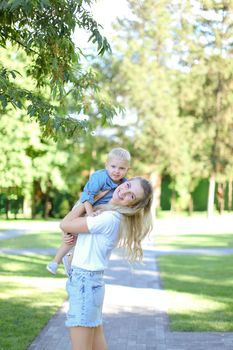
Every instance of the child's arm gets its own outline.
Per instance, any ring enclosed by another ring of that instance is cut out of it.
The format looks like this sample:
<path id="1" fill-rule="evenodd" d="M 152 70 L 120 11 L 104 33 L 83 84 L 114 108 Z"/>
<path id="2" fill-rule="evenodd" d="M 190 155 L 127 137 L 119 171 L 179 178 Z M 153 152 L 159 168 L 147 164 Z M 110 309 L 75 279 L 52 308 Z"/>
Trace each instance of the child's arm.
<path id="1" fill-rule="evenodd" d="M 93 207 L 91 203 L 87 201 L 86 200 L 83 204 L 84 207 L 87 215 L 91 215 L 93 212 Z"/>
<path id="2" fill-rule="evenodd" d="M 93 206 L 87 201 L 86 201 L 83 203 L 86 211 L 87 216 L 92 215 L 94 212 Z M 94 203 L 100 199 L 106 195 L 104 194 L 106 194 L 111 190 L 104 190 L 106 191 L 102 191 L 98 193 L 98 194 L 94 196 Z"/>
<path id="3" fill-rule="evenodd" d="M 83 216 L 85 214 L 86 210 L 84 204 L 85 203 L 81 203 L 78 205 L 73 207 L 72 210 L 77 209 L 77 216 Z"/>
<path id="4" fill-rule="evenodd" d="M 92 207 L 95 201 L 95 197 L 102 189 L 105 183 L 105 179 L 106 177 L 102 171 L 95 171 L 90 177 L 84 188 L 80 199 L 83 204 L 87 203 L 86 204 L 86 208 L 87 214 L 94 212 Z"/>

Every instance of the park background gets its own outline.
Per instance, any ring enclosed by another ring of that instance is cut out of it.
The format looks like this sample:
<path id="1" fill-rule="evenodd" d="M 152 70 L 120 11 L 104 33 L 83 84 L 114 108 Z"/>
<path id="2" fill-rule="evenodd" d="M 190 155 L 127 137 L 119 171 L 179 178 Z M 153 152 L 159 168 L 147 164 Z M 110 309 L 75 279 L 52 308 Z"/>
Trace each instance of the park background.
<path id="1" fill-rule="evenodd" d="M 193 255 L 180 254 L 157 256 L 164 286 L 169 295 L 169 314 L 171 330 L 229 332 L 233 330 L 232 277 L 233 255 L 223 253 L 232 249 L 232 195 L 233 67 L 232 53 L 233 41 L 233 1 L 214 0 L 198 1 L 134 0 L 118 1 L 125 6 L 113 28 L 100 28 L 92 15 L 92 10 L 101 24 L 101 15 L 110 16 L 119 9 L 108 1 L 101 1 L 102 8 L 95 13 L 95 1 L 26 1 L 0 1 L 0 56 L 0 232 L 4 238 L 0 241 L 1 257 L 1 311 L 3 316 L 0 324 L 2 332 L 0 348 L 22 350 L 28 346 L 65 300 L 64 275 L 61 268 L 56 278 L 46 275 L 45 267 L 49 258 L 46 254 L 36 253 L 38 249 L 53 249 L 60 244 L 59 230 L 49 225 L 57 222 L 73 206 L 89 176 L 93 171 L 104 167 L 106 155 L 111 148 L 118 146 L 128 149 L 133 157 L 129 176 L 142 175 L 151 180 L 154 188 L 155 200 L 153 212 L 157 219 L 152 239 L 158 250 L 192 249 Z M 27 234 L 10 237 L 14 230 Z M 176 220 L 178 216 L 192 216 L 188 219 Z M 201 256 L 195 255 L 195 250 L 203 249 Z M 165 224 L 166 230 L 158 229 Z M 214 255 L 208 256 L 205 249 Z"/>
<path id="2" fill-rule="evenodd" d="M 127 16 L 122 15 L 110 37 L 112 51 L 93 23 L 88 37 L 82 12 L 79 29 L 71 22 L 72 16 L 66 18 L 68 29 L 60 28 L 55 36 L 53 25 L 59 26 L 59 17 L 54 16 L 54 23 L 49 24 L 31 16 L 42 32 L 28 32 L 20 8 L 30 17 L 34 5 L 23 5 L 19 2 L 12 2 L 9 18 L 5 18 L 5 31 L 1 38 L 2 90 L 1 99 L 0 150 L 0 208 L 2 215 L 42 217 L 62 217 L 77 199 L 91 172 L 104 167 L 105 156 L 112 147 L 119 146 L 129 149 L 132 155 L 132 166 L 129 176 L 141 174 L 150 178 L 154 185 L 157 200 L 156 205 L 159 210 L 174 211 L 218 211 L 232 210 L 232 129 L 233 125 L 232 110 L 233 99 L 232 84 L 233 75 L 232 58 L 232 1 L 209 1 L 205 2 L 129 1 Z"/>

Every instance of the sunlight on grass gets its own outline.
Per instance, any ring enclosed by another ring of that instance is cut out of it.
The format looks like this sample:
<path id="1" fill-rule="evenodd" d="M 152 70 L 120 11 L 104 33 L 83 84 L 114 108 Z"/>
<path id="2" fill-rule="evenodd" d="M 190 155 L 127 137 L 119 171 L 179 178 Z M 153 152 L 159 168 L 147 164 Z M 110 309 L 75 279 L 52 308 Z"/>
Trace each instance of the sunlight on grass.
<path id="1" fill-rule="evenodd" d="M 198 312 L 203 313 L 215 311 L 219 311 L 223 310 L 225 306 L 225 302 L 215 301 L 207 297 L 200 295 L 194 295 L 190 293 L 183 293 L 179 292 L 179 293 L 169 290 L 168 291 L 168 298 L 167 300 L 169 305 L 170 305 L 169 309 L 169 313 L 183 314 L 187 314 L 188 315 L 191 313 L 195 312 L 200 313 Z"/>
<path id="2" fill-rule="evenodd" d="M 55 232 L 48 231 L 44 232 L 35 232 L 21 236 L 16 237 L 0 241 L 0 248 L 14 249 L 18 249 L 23 248 L 21 249 L 30 248 L 57 248 L 60 246 L 61 242 L 61 232 Z"/>
<path id="3" fill-rule="evenodd" d="M 185 248 L 226 248 L 233 247 L 233 234 L 210 234 L 212 233 L 206 234 L 177 234 L 163 234 L 165 233 L 155 236 L 155 242 L 158 248 L 174 249 Z"/>
<path id="4" fill-rule="evenodd" d="M 232 273 L 233 259 L 233 255 L 219 256 L 204 256 L 170 255 L 168 256 L 159 256 L 158 260 L 160 268 L 163 286 L 166 291 L 168 310 L 170 321 L 170 326 L 173 331 L 233 331 L 233 306 L 232 293 L 233 277 Z"/>
<path id="5" fill-rule="evenodd" d="M 66 279 L 57 278 L 52 276 L 53 277 L 42 278 L 26 277 L 28 278 L 15 276 L 13 277 L 0 277 L 0 285 L 2 286 L 0 290 L 0 295 L 2 299 L 7 299 L 11 297 L 11 296 L 15 296 L 15 288 L 17 288 L 17 295 L 33 295 L 43 293 L 49 293 L 54 292 L 55 289 L 64 288 L 65 290 L 65 285 Z M 6 295 L 4 285 L 7 286 L 8 291 Z"/>
<path id="6" fill-rule="evenodd" d="M 203 282 L 203 277 L 191 276 L 179 274 L 176 274 L 175 279 L 176 277 L 176 281 L 183 282 L 198 283 L 207 285 L 209 283 L 213 286 L 217 286 L 218 288 L 219 284 L 218 279 L 214 280 L 213 279 L 210 275 L 209 279 L 208 277 L 205 277 L 205 279 Z M 224 281 L 221 282 L 222 287 L 224 286 L 229 287 L 231 284 L 233 287 L 233 281 L 232 276 L 228 276 L 230 277 Z M 169 275 L 165 275 L 167 274 L 165 272 L 163 275 L 164 278 L 169 278 Z"/>

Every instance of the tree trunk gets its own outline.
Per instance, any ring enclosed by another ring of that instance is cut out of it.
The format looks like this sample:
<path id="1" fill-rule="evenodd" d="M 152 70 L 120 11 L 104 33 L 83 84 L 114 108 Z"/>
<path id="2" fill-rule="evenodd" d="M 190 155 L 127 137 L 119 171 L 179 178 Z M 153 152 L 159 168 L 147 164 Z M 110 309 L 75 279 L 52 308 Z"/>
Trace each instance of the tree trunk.
<path id="1" fill-rule="evenodd" d="M 52 184 L 51 180 L 49 179 L 47 183 L 47 187 L 46 192 L 44 195 L 44 218 L 47 219 L 48 219 L 49 216 L 52 208 L 51 199 L 50 201 L 50 196 Z"/>
<path id="2" fill-rule="evenodd" d="M 28 196 L 29 195 L 26 195 L 23 200 L 23 215 L 26 219 L 27 218 L 32 216 L 32 205 L 30 204 L 31 202 Z"/>
<path id="3" fill-rule="evenodd" d="M 161 189 L 162 178 L 160 174 L 156 173 L 152 173 L 150 176 L 150 181 L 152 185 L 153 189 L 153 200 L 152 207 L 153 219 L 156 217 L 156 209 L 160 208 Z"/>
<path id="4" fill-rule="evenodd" d="M 231 211 L 232 209 L 232 178 L 230 178 L 228 184 L 228 211 Z"/>
<path id="5" fill-rule="evenodd" d="M 224 198 L 225 188 L 224 184 L 222 184 L 218 183 L 217 188 L 217 193 L 218 209 L 220 214 L 222 214 L 224 210 Z"/>
<path id="6" fill-rule="evenodd" d="M 51 203 L 50 203 L 48 194 L 46 193 L 44 197 L 44 219 L 48 219 L 50 210 L 51 210 Z"/>
<path id="7" fill-rule="evenodd" d="M 189 215 L 190 217 L 193 213 L 193 199 L 190 193 L 190 200 L 189 198 L 188 209 Z"/>
<path id="8" fill-rule="evenodd" d="M 36 183 L 37 182 L 33 181 L 32 188 L 32 195 L 31 210 L 31 218 L 34 219 L 36 214 Z"/>
<path id="9" fill-rule="evenodd" d="M 176 210 L 176 192 L 172 187 L 171 198 L 171 207 L 170 211 L 173 212 L 177 211 Z"/>
<path id="10" fill-rule="evenodd" d="M 214 206 L 214 202 L 215 186 L 215 175 L 211 175 L 209 182 L 209 186 L 208 199 L 208 206 L 207 210 L 208 216 L 209 217 L 213 215 Z"/>
<path id="11" fill-rule="evenodd" d="M 5 204 L 5 210 L 6 218 L 8 221 L 9 218 L 9 214 L 8 216 L 9 210 L 9 201 L 7 196 Z"/>

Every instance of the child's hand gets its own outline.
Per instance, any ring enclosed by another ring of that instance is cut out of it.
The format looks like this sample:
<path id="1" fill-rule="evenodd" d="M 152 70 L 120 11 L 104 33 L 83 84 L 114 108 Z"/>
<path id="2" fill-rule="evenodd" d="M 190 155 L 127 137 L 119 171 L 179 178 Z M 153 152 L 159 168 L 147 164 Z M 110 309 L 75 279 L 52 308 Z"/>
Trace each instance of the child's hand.
<path id="1" fill-rule="evenodd" d="M 95 211 L 94 211 L 90 214 L 87 216 L 93 216 L 91 217 L 98 216 L 101 212 L 101 210 L 97 210 Z"/>

